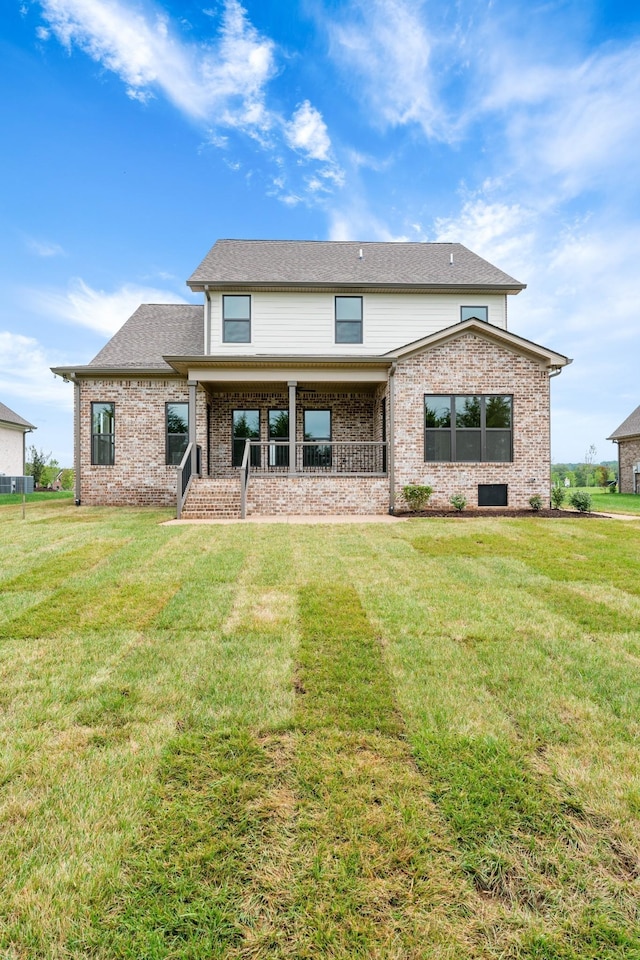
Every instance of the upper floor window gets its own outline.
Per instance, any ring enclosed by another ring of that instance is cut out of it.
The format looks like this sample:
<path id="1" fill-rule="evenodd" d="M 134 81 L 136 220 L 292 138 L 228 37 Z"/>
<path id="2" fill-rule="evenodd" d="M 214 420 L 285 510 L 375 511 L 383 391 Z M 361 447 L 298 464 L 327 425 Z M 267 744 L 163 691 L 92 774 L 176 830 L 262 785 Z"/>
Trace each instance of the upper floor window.
<path id="1" fill-rule="evenodd" d="M 461 322 L 470 319 L 477 319 L 481 321 L 488 322 L 488 307 L 486 306 L 461 306 Z"/>
<path id="2" fill-rule="evenodd" d="M 230 343 L 251 343 L 251 297 L 247 295 L 223 295 L 223 342 Z"/>
<path id="3" fill-rule="evenodd" d="M 188 419 L 189 407 L 187 402 L 166 403 L 166 463 L 179 465 L 188 445 Z"/>
<path id="4" fill-rule="evenodd" d="M 96 465 L 113 465 L 115 460 L 115 404 L 111 402 L 92 402 L 91 407 L 91 422 L 92 426 L 91 451 L 91 464 Z"/>
<path id="5" fill-rule="evenodd" d="M 335 296 L 335 343 L 363 343 L 362 296 Z"/>
<path id="6" fill-rule="evenodd" d="M 458 396 L 426 395 L 425 400 L 425 461 L 490 462 L 512 462 L 512 397 L 503 395 L 466 395 Z"/>

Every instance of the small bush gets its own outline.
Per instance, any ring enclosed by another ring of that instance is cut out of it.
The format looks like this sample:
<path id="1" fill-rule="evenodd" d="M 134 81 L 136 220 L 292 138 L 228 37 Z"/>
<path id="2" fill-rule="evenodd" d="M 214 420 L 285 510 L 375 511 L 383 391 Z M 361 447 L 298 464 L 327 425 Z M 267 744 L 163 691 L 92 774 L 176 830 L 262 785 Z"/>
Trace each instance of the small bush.
<path id="1" fill-rule="evenodd" d="M 538 512 L 541 508 L 543 503 L 541 495 L 533 495 L 528 501 L 531 508 L 534 512 Z"/>
<path id="2" fill-rule="evenodd" d="M 613 494 L 617 493 L 617 483 L 615 482 L 611 482 L 608 487 L 608 492 Z"/>
<path id="3" fill-rule="evenodd" d="M 555 509 L 560 509 L 564 502 L 566 497 L 566 492 L 564 488 L 560 486 L 554 486 L 551 492 L 551 500 L 552 504 Z"/>
<path id="4" fill-rule="evenodd" d="M 402 495 L 410 510 L 415 512 L 423 510 L 426 507 L 433 492 L 433 487 L 426 485 L 405 485 L 402 489 Z"/>
<path id="5" fill-rule="evenodd" d="M 456 494 L 451 497 L 449 501 L 455 509 L 456 511 L 460 512 L 464 510 L 467 504 L 467 500 L 464 496 L 460 494 Z"/>
<path id="6" fill-rule="evenodd" d="M 570 497 L 569 503 L 578 511 L 584 513 L 591 512 L 592 504 L 591 494 L 580 491 L 575 491 Z"/>

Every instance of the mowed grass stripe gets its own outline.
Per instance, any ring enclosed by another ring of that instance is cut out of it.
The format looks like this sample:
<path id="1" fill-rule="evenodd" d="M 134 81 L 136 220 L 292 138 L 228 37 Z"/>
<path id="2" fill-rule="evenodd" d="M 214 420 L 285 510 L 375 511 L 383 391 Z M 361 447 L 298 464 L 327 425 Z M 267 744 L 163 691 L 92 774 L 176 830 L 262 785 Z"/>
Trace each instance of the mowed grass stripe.
<path id="1" fill-rule="evenodd" d="M 297 721 L 303 728 L 336 727 L 341 730 L 375 732 L 397 737 L 403 730 L 403 723 L 396 710 L 392 686 L 383 661 L 381 648 L 356 592 L 352 586 L 338 581 L 321 584 L 309 584 L 299 591 L 300 641 L 298 652 L 298 680 Z"/>

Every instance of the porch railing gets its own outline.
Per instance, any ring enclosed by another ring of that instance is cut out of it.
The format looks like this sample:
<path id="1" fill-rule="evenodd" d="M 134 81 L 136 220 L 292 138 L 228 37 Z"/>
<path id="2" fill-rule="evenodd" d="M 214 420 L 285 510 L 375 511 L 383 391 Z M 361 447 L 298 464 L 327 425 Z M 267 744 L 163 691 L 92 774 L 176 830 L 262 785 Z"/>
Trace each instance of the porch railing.
<path id="1" fill-rule="evenodd" d="M 182 511 L 191 482 L 194 474 L 193 469 L 193 459 L 194 443 L 190 442 L 186 449 L 177 471 L 177 519 L 181 518 Z"/>
<path id="2" fill-rule="evenodd" d="M 285 474 L 385 475 L 387 471 L 387 443 L 370 441 L 308 441 L 294 443 L 294 470 L 290 466 L 291 446 L 288 441 L 274 441 L 265 442 L 259 441 L 246 441 L 242 470 L 262 475 Z"/>

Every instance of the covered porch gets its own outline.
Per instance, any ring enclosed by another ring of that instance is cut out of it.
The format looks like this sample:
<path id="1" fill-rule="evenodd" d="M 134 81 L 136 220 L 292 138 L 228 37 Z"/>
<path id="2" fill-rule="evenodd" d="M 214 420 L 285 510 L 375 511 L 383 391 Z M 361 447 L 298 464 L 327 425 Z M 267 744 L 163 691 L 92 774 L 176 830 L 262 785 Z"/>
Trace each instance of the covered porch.
<path id="1" fill-rule="evenodd" d="M 241 516 L 251 513 L 304 512 L 312 504 L 314 513 L 367 512 L 367 504 L 375 503 L 375 512 L 386 512 L 390 505 L 389 491 L 392 389 L 392 361 L 378 358 L 284 358 L 272 359 L 251 357 L 234 360 L 213 358 L 193 364 L 180 358 L 169 358 L 171 365 L 187 374 L 189 386 L 189 444 L 178 473 L 178 514 L 182 509 L 192 483 L 197 484 L 202 512 L 206 508 L 203 491 L 208 488 L 213 499 L 223 490 L 230 496 L 235 486 L 241 499 L 238 508 Z"/>

